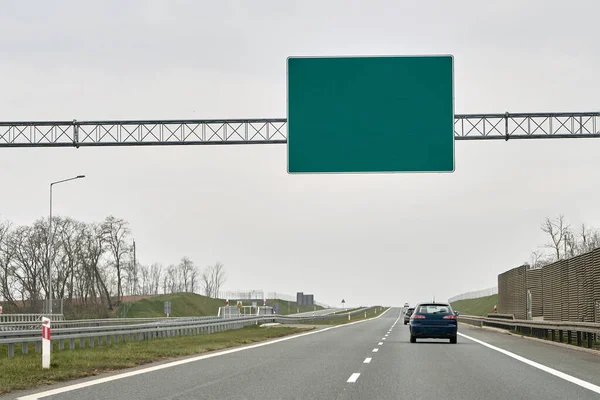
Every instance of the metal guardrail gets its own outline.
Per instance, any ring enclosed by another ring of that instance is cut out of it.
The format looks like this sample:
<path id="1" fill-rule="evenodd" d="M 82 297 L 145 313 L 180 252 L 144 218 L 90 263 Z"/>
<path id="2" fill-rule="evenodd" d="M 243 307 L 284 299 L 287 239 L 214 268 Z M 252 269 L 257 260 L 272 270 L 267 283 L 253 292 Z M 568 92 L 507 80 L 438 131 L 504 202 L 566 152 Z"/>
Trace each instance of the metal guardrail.
<path id="1" fill-rule="evenodd" d="M 52 328 L 74 328 L 79 327 L 81 328 L 97 326 L 126 325 L 130 325 L 144 323 L 148 322 L 167 321 L 198 320 L 214 320 L 218 317 L 210 316 L 204 317 L 178 317 L 140 318 L 119 318 L 97 319 L 69 320 L 64 320 L 52 321 Z M 37 321 L 29 322 L 8 322 L 0 323 L 0 338 L 4 337 L 3 332 L 7 331 L 22 330 L 41 330 L 41 320 Z"/>
<path id="2" fill-rule="evenodd" d="M 192 319 L 186 318 L 174 320 L 162 319 L 157 321 L 125 325 L 114 325 L 62 328 L 53 328 L 51 334 L 51 340 L 58 343 L 59 350 L 63 350 L 65 341 L 68 340 L 70 349 L 75 349 L 75 340 L 80 339 L 79 347 L 84 347 L 86 340 L 91 348 L 97 343 L 103 345 L 106 338 L 106 344 L 117 343 L 121 341 L 148 340 L 164 337 L 199 334 L 208 334 L 233 329 L 237 329 L 268 320 L 273 320 L 273 317 L 219 318 L 212 317 L 209 319 Z M 35 343 L 37 352 L 41 351 L 41 329 L 39 330 L 19 330 L 3 332 L 3 336 L 0 340 L 0 345 L 8 345 L 8 356 L 13 358 L 15 345 L 20 343 L 22 347 L 22 353 L 27 355 L 30 343 Z"/>
<path id="3" fill-rule="evenodd" d="M 582 346 L 585 341 L 588 348 L 593 348 L 600 334 L 600 323 L 564 321 L 524 320 L 501 318 L 482 317 L 466 315 L 460 315 L 458 318 L 459 322 L 463 322 L 468 324 L 482 327 L 487 326 L 503 329 L 512 330 L 522 334 L 563 343 L 566 335 L 566 343 L 573 344 L 574 339 L 577 346 Z"/>
<path id="4" fill-rule="evenodd" d="M 41 322 L 42 317 L 47 317 L 53 321 L 65 321 L 63 314 L 53 314 L 49 315 L 43 314 L 32 314 L 24 313 L 22 314 L 0 314 L 0 324 L 7 323 L 24 323 L 37 322 Z"/>
<path id="5" fill-rule="evenodd" d="M 344 313 L 323 315 L 307 316 L 302 316 L 288 315 L 284 316 L 280 315 L 276 316 L 277 322 L 287 323 L 302 322 L 306 322 L 326 320 L 337 319 L 347 319 L 349 315 L 351 316 L 363 313 L 369 313 L 377 309 L 382 312 L 383 308 L 378 306 L 376 307 L 371 307 L 359 309 Z"/>
<path id="6" fill-rule="evenodd" d="M 236 317 L 232 318 L 222 317 L 198 317 L 118 319 L 71 321 L 63 321 L 52 324 L 51 340 L 58 343 L 58 349 L 63 350 L 67 340 L 71 349 L 75 349 L 75 342 L 79 338 L 79 347 L 84 347 L 86 342 L 91 348 L 97 343 L 101 346 L 106 340 L 106 344 L 117 343 L 121 341 L 148 340 L 165 337 L 188 335 L 209 334 L 222 331 L 242 328 L 249 325 L 271 322 L 286 323 L 307 322 L 331 319 L 338 319 L 349 318 L 347 313 L 343 314 L 299 317 L 276 315 Z M 35 343 L 37 353 L 41 350 L 41 325 L 39 329 L 18 329 L 0 332 L 0 345 L 8 345 L 8 357 L 13 357 L 15 345 L 21 344 L 23 354 L 29 353 L 29 343 Z M 355 315 L 364 311 L 368 313 L 381 307 L 372 307 L 365 310 L 358 310 L 348 314 Z M 86 324 L 86 326 L 77 326 L 77 324 Z M 121 324 L 115 325 L 115 321 Z"/>

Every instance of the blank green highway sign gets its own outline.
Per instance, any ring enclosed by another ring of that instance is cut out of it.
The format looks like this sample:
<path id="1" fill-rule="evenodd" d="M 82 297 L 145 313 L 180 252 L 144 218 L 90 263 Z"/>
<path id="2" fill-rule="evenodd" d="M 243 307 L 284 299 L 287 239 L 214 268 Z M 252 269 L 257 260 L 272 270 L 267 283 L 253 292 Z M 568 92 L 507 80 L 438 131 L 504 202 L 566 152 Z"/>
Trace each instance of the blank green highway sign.
<path id="1" fill-rule="evenodd" d="M 441 172 L 454 172 L 454 125 L 453 56 L 391 57 L 290 57 L 287 62 L 288 96 L 288 173 Z"/>

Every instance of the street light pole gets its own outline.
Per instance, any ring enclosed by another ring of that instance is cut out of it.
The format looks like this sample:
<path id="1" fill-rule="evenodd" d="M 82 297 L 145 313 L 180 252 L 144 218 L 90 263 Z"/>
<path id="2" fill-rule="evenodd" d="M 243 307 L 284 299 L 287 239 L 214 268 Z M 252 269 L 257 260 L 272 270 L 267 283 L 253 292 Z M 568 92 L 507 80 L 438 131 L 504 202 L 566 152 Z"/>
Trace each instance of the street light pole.
<path id="1" fill-rule="evenodd" d="M 52 271 L 52 247 L 54 236 L 52 229 L 52 190 L 54 185 L 74 180 L 79 179 L 85 178 L 85 175 L 78 175 L 78 176 L 62 180 L 57 181 L 50 183 L 50 201 L 49 212 L 48 251 L 48 296 L 49 300 L 48 309 L 48 313 L 51 314 L 53 313 L 52 306 L 53 299 L 52 288 L 52 279 L 51 275 Z"/>

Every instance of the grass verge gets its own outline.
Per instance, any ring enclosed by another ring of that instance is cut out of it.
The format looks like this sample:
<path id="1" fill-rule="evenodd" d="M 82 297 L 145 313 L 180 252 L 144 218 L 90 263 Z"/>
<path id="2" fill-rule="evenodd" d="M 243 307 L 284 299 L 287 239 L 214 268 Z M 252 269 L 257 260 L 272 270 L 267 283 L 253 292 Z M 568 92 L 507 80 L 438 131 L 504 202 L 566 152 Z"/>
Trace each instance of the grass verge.
<path id="1" fill-rule="evenodd" d="M 193 293 L 175 293 L 173 294 L 160 295 L 147 299 L 140 300 L 132 303 L 123 303 L 116 311 L 114 316 L 118 317 L 123 316 L 127 318 L 141 318 L 164 317 L 164 301 L 171 301 L 171 317 L 208 316 L 217 316 L 219 307 L 225 305 L 225 301 L 220 299 L 215 299 Z"/>
<path id="2" fill-rule="evenodd" d="M 287 315 L 291 314 L 308 312 L 318 310 L 322 310 L 323 307 L 315 305 L 305 305 L 299 306 L 297 303 L 279 299 L 267 299 L 267 305 L 274 307 L 278 305 L 280 315 Z M 262 305 L 262 303 L 259 304 Z"/>
<path id="3" fill-rule="evenodd" d="M 498 294 L 473 299 L 459 300 L 451 303 L 452 310 L 458 311 L 462 314 L 466 315 L 481 316 L 487 317 L 488 313 L 493 313 L 494 309 L 494 305 L 498 305 Z"/>
<path id="4" fill-rule="evenodd" d="M 347 316 L 334 318 L 319 319 L 303 321 L 297 324 L 318 325 L 340 325 L 348 323 L 372 318 L 376 317 L 386 311 L 390 307 L 376 307 L 376 308 L 367 310 L 365 315 L 365 312 L 360 312 L 356 314 L 350 316 L 350 321 Z"/>
<path id="5" fill-rule="evenodd" d="M 338 311 L 332 314 L 335 314 L 333 315 L 340 314 L 347 314 L 347 313 L 355 311 L 360 309 L 363 307 L 357 307 L 359 308 L 345 309 L 347 310 Z"/>
<path id="6" fill-rule="evenodd" d="M 53 352 L 51 368 L 47 370 L 41 369 L 41 354 L 32 353 L 25 355 L 20 354 L 8 359 L 6 351 L 0 359 L 0 394 L 85 377 L 97 375 L 104 372 L 113 371 L 177 357 L 194 355 L 281 337 L 306 331 L 311 328 L 265 327 L 252 326 L 241 329 L 206 335 L 176 337 L 137 342 L 128 342 L 91 348 L 80 348 Z"/>

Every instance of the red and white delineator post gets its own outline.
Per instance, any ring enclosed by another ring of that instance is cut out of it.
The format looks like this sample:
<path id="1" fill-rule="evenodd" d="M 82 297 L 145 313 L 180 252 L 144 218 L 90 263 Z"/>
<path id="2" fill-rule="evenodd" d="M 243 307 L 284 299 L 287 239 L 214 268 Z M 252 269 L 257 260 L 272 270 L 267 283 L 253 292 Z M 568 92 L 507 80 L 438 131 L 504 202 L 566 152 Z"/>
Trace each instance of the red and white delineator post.
<path id="1" fill-rule="evenodd" d="M 50 368 L 51 352 L 51 324 L 49 318 L 43 317 L 42 320 L 42 366 L 45 370 Z"/>

